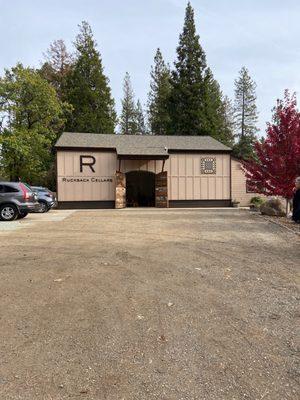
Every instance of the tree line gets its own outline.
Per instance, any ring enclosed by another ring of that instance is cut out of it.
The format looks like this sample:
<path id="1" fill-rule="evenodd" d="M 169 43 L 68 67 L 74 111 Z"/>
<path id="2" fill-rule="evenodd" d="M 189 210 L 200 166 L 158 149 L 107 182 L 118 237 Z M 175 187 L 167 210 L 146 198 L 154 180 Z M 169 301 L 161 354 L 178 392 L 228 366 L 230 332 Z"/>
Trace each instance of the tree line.
<path id="1" fill-rule="evenodd" d="M 253 144 L 256 139 L 258 113 L 256 103 L 256 84 L 250 76 L 248 70 L 243 66 L 235 83 L 235 98 L 233 103 L 227 96 L 223 94 L 219 85 L 207 63 L 205 53 L 200 43 L 200 39 L 196 32 L 194 17 L 194 10 L 189 2 L 186 11 L 184 24 L 177 49 L 177 59 L 172 70 L 165 61 L 159 47 L 156 52 L 150 76 L 150 89 L 148 97 L 146 114 L 142 109 L 139 100 L 135 106 L 134 93 L 128 72 L 126 74 L 124 80 L 122 111 L 120 118 L 120 133 L 132 134 L 189 135 L 208 135 L 233 148 L 234 154 L 239 157 L 248 158 L 253 156 Z"/>
<path id="2" fill-rule="evenodd" d="M 0 79 L 0 175 L 12 180 L 21 178 L 26 181 L 38 184 L 42 183 L 55 188 L 54 144 L 63 130 L 68 131 L 99 133 L 181 135 L 209 135 L 234 148 L 234 154 L 247 159 L 253 157 L 253 144 L 256 139 L 257 128 L 256 85 L 246 68 L 242 68 L 235 83 L 235 98 L 233 102 L 223 94 L 219 85 L 207 63 L 206 56 L 197 33 L 192 5 L 187 3 L 184 24 L 177 49 L 177 57 L 172 69 L 164 60 L 161 50 L 157 48 L 150 76 L 150 87 L 145 112 L 140 101 L 136 101 L 129 73 L 125 75 L 123 89 L 122 110 L 118 119 L 108 77 L 105 75 L 102 59 L 90 25 L 84 20 L 79 27 L 79 32 L 74 42 L 74 52 L 69 52 L 63 40 L 55 40 L 44 55 L 44 62 L 40 68 L 25 67 L 20 63 L 11 69 L 7 69 Z"/>

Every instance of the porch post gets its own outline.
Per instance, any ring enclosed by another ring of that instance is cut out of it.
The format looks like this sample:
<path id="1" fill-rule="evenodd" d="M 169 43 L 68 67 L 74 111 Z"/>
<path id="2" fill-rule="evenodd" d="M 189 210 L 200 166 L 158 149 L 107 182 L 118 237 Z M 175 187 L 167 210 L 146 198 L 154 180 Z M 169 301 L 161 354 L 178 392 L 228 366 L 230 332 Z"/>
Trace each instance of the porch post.
<path id="1" fill-rule="evenodd" d="M 155 175 L 155 207 L 162 208 L 167 208 L 169 207 L 168 194 L 168 171 L 164 171 Z"/>
<path id="2" fill-rule="evenodd" d="M 126 207 L 126 176 L 123 172 L 117 171 L 115 177 L 116 186 L 115 199 L 115 208 L 117 209 L 121 209 Z"/>

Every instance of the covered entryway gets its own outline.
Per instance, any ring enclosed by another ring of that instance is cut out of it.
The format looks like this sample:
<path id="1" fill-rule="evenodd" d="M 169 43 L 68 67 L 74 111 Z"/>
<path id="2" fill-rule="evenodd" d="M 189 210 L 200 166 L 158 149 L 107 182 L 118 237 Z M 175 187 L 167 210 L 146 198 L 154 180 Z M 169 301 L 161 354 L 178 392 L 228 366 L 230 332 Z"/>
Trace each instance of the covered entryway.
<path id="1" fill-rule="evenodd" d="M 131 171 L 126 173 L 126 207 L 155 207 L 155 174 L 152 172 L 140 170 L 138 171 Z"/>
<path id="2" fill-rule="evenodd" d="M 160 150 L 161 155 L 139 154 L 149 152 L 149 149 L 143 149 L 137 148 L 131 150 L 131 154 L 119 154 L 118 157 L 119 162 L 118 169 L 116 173 L 116 185 L 115 208 L 119 209 L 129 207 L 155 207 L 166 208 L 169 206 L 168 197 L 168 172 L 164 171 L 165 163 L 169 156 L 165 154 L 166 150 Z M 151 152 L 155 150 L 151 149 Z"/>

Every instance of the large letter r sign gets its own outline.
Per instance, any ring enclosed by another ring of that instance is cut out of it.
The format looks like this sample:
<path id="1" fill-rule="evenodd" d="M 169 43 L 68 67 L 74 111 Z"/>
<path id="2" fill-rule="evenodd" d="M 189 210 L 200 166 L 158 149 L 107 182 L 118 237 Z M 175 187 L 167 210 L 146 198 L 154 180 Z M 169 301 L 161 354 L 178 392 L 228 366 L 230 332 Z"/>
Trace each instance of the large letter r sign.
<path id="1" fill-rule="evenodd" d="M 88 166 L 91 170 L 91 171 L 95 173 L 95 171 L 93 167 L 95 165 L 96 161 L 95 157 L 88 155 L 81 155 L 80 158 L 80 171 L 82 174 L 83 170 L 83 166 Z M 91 161 L 84 161 L 84 159 L 88 159 Z"/>

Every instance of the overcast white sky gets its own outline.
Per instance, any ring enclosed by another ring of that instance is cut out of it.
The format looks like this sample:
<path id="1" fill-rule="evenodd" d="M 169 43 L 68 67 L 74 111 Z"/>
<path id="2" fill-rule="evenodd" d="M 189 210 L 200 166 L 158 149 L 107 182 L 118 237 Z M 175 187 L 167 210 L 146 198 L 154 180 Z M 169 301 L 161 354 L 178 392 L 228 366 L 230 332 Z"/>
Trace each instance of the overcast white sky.
<path id="1" fill-rule="evenodd" d="M 0 0 L 0 70 L 2 75 L 4 67 L 11 67 L 19 60 L 25 65 L 39 66 L 42 59 L 42 54 L 53 40 L 63 38 L 70 48 L 78 29 L 77 24 L 86 19 L 92 26 L 103 60 L 105 72 L 109 76 L 118 111 L 122 94 L 122 82 L 126 70 L 130 73 L 137 98 L 145 104 L 149 87 L 149 73 L 156 47 L 160 47 L 167 62 L 173 64 L 179 34 L 182 30 L 186 0 L 53 0 L 49 1 L 33 0 Z M 197 28 L 208 62 L 221 86 L 224 93 L 232 97 L 234 80 L 242 66 L 246 66 L 257 83 L 258 106 L 260 113 L 259 126 L 264 132 L 265 122 L 271 119 L 271 110 L 275 104 L 277 98 L 282 97 L 285 88 L 300 92 L 300 0 L 191 0 L 195 11 Z"/>

